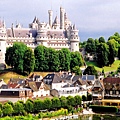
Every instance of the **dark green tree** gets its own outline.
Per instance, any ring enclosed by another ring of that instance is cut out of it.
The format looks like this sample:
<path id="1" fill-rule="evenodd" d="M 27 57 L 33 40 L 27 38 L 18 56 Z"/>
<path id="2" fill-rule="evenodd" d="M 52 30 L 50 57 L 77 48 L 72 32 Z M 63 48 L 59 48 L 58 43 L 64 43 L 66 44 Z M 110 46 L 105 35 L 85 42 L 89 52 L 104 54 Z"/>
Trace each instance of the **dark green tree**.
<path id="1" fill-rule="evenodd" d="M 17 42 L 13 44 L 13 56 L 12 54 L 13 60 L 12 58 L 13 62 L 12 60 L 14 68 L 16 72 L 21 73 L 23 73 L 23 60 L 24 54 L 27 48 L 27 46 L 23 43 L 21 43 Z"/>
<path id="2" fill-rule="evenodd" d="M 86 52 L 89 53 L 95 53 L 96 52 L 96 48 L 94 39 L 90 38 L 88 38 L 87 43 L 85 49 Z"/>
<path id="3" fill-rule="evenodd" d="M 81 105 L 82 98 L 78 95 L 77 95 L 74 97 L 75 101 L 75 105 Z"/>
<path id="4" fill-rule="evenodd" d="M 67 101 L 66 97 L 62 96 L 60 97 L 61 107 L 63 108 L 67 107 Z"/>
<path id="5" fill-rule="evenodd" d="M 34 49 L 35 61 L 35 70 L 38 71 L 44 71 L 44 61 L 47 61 L 45 59 L 44 50 L 44 46 L 40 45 L 38 46 Z"/>
<path id="6" fill-rule="evenodd" d="M 31 48 L 27 48 L 27 50 L 25 52 L 23 59 L 23 69 L 24 73 L 28 74 L 27 75 L 31 73 L 34 69 L 35 63 L 35 59 L 33 51 Z"/>
<path id="7" fill-rule="evenodd" d="M 52 106 L 50 107 L 57 109 L 61 107 L 61 103 L 59 98 L 58 97 L 54 97 L 53 99 L 52 97 Z"/>
<path id="8" fill-rule="evenodd" d="M 82 95 L 82 101 L 86 101 L 87 99 L 88 98 L 84 95 Z"/>
<path id="9" fill-rule="evenodd" d="M 49 110 L 50 109 L 52 105 L 52 101 L 48 98 L 46 98 L 43 102 L 43 107 L 44 109 L 48 109 Z"/>
<path id="10" fill-rule="evenodd" d="M 49 71 L 55 71 L 55 72 L 59 71 L 59 66 L 60 66 L 58 52 L 54 50 L 56 49 L 51 48 L 48 48 L 49 50 L 49 60 L 48 64 L 49 68 Z"/>
<path id="11" fill-rule="evenodd" d="M 13 52 L 13 47 L 10 47 L 6 49 L 5 57 L 5 61 L 7 65 L 12 67 L 12 69 L 14 65 L 13 56 L 14 50 Z"/>
<path id="12" fill-rule="evenodd" d="M 27 100 L 25 104 L 25 109 L 27 113 L 29 113 L 33 112 L 33 102 L 32 102 L 29 100 Z"/>
<path id="13" fill-rule="evenodd" d="M 88 66 L 83 73 L 83 75 L 87 75 L 85 74 L 90 75 L 95 75 L 97 77 L 98 75 L 97 71 L 94 66 Z"/>
<path id="14" fill-rule="evenodd" d="M 104 37 L 101 37 L 98 39 L 99 43 L 105 43 L 105 41 Z"/>
<path id="15" fill-rule="evenodd" d="M 14 103 L 13 110 L 14 108 L 14 114 L 17 115 L 22 115 L 23 111 L 24 111 L 24 107 L 23 104 L 18 101 L 19 102 Z"/>
<path id="16" fill-rule="evenodd" d="M 13 113 L 13 109 L 11 105 L 7 103 L 8 104 L 4 104 L 2 110 L 4 116 L 7 116 L 8 114 L 8 116 L 12 114 Z"/>
<path id="17" fill-rule="evenodd" d="M 71 59 L 70 50 L 66 48 L 62 48 L 64 49 L 61 49 L 61 54 L 59 54 L 60 66 L 61 70 L 68 71 L 70 70 L 70 65 Z"/>
<path id="18" fill-rule="evenodd" d="M 43 101 L 39 99 L 35 99 L 33 103 L 34 111 L 36 113 L 37 113 L 41 110 L 43 110 Z"/>
<path id="19" fill-rule="evenodd" d="M 75 75 L 82 75 L 82 72 L 79 66 L 76 66 L 71 70 L 74 74 L 75 72 Z"/>
<path id="20" fill-rule="evenodd" d="M 71 71 L 75 66 L 77 66 L 81 67 L 83 64 L 83 60 L 81 55 L 80 52 L 71 52 L 71 58 L 70 67 Z"/>
<path id="21" fill-rule="evenodd" d="M 117 46 L 118 42 L 117 44 L 116 42 L 113 38 L 111 41 L 110 39 L 107 43 L 109 47 L 109 55 L 108 60 L 109 58 L 109 64 L 112 65 L 114 61 L 114 58 L 117 56 L 118 52 Z"/>
<path id="22" fill-rule="evenodd" d="M 117 72 L 120 73 L 120 65 L 117 69 Z"/>
<path id="23" fill-rule="evenodd" d="M 96 60 L 98 65 L 101 67 L 107 66 L 109 63 L 109 58 L 108 60 L 109 54 L 109 46 L 105 43 L 100 43 L 97 47 L 96 56 L 97 54 L 97 60 Z"/>
<path id="24" fill-rule="evenodd" d="M 75 106 L 75 98 L 72 96 L 68 96 L 67 99 L 67 105 L 70 106 Z"/>

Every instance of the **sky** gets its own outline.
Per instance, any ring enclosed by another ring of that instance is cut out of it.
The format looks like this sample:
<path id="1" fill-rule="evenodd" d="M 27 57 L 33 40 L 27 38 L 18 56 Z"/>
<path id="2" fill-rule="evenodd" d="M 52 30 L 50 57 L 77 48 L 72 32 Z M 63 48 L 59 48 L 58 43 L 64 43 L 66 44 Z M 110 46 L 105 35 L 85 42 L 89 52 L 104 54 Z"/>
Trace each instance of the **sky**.
<path id="1" fill-rule="evenodd" d="M 97 39 L 102 36 L 107 40 L 108 38 L 116 32 L 120 33 L 120 0 L 0 0 L 0 18 L 5 20 L 6 24 L 7 27 L 11 27 L 12 23 L 14 24 L 19 23 L 24 27 L 28 27 L 29 25 L 33 20 L 35 16 L 38 17 L 41 22 L 48 22 L 48 10 L 52 9 L 53 11 L 53 21 L 56 15 L 59 17 L 59 9 L 61 5 L 66 11 L 68 17 L 72 24 L 76 24 L 77 29 L 79 29 L 79 32 L 80 40 L 83 41 L 87 40 L 89 38 Z"/>

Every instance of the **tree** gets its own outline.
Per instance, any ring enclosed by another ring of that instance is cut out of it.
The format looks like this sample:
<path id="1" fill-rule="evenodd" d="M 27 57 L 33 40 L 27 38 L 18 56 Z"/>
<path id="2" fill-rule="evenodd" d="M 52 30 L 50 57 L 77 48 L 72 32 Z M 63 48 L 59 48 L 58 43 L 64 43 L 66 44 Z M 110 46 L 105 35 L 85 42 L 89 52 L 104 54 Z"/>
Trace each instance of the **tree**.
<path id="1" fill-rule="evenodd" d="M 62 96 L 60 97 L 61 107 L 63 108 L 67 107 L 67 101 L 66 97 Z"/>
<path id="2" fill-rule="evenodd" d="M 87 98 L 88 101 L 91 101 L 92 99 L 92 95 L 88 93 Z"/>
<path id="3" fill-rule="evenodd" d="M 82 72 L 79 66 L 76 66 L 71 70 L 74 74 L 75 72 L 75 75 L 82 75 Z"/>
<path id="4" fill-rule="evenodd" d="M 84 95 L 82 95 L 82 101 L 86 101 L 87 99 L 88 98 Z"/>
<path id="5" fill-rule="evenodd" d="M 87 75 L 85 74 L 90 75 L 95 75 L 97 77 L 98 75 L 97 71 L 94 66 L 88 66 L 83 73 L 83 75 Z"/>
<path id="6" fill-rule="evenodd" d="M 117 46 L 118 42 L 117 44 L 116 42 L 113 38 L 111 41 L 110 39 L 107 43 L 109 47 L 109 55 L 108 60 L 109 58 L 109 64 L 112 65 L 114 61 L 114 58 L 117 56 L 118 52 Z"/>
<path id="7" fill-rule="evenodd" d="M 99 43 L 105 43 L 105 41 L 104 37 L 101 37 L 98 39 Z"/>
<path id="8" fill-rule="evenodd" d="M 52 101 L 48 98 L 47 98 L 43 101 L 43 105 L 44 109 L 48 109 L 49 110 L 50 109 L 52 105 Z"/>
<path id="9" fill-rule="evenodd" d="M 81 105 L 81 101 L 82 101 L 81 97 L 78 95 L 77 95 L 74 97 L 75 101 L 75 105 Z"/>
<path id="10" fill-rule="evenodd" d="M 91 38 L 88 38 L 86 48 L 85 46 L 85 51 L 88 53 L 95 53 L 96 51 L 95 41 Z"/>
<path id="11" fill-rule="evenodd" d="M 13 52 L 13 47 L 10 47 L 6 49 L 5 57 L 5 61 L 7 65 L 12 67 L 13 69 L 14 63 L 13 58 L 13 54 L 14 50 Z"/>
<path id="12" fill-rule="evenodd" d="M 38 71 L 44 71 L 44 61 L 47 61 L 45 59 L 44 50 L 44 46 L 40 45 L 38 46 L 34 49 L 35 61 L 35 70 Z"/>
<path id="13" fill-rule="evenodd" d="M 97 47 L 96 55 L 97 57 L 97 61 L 96 59 L 97 64 L 101 67 L 107 66 L 109 63 L 109 58 L 108 60 L 109 54 L 109 46 L 105 43 L 100 43 Z"/>
<path id="14" fill-rule="evenodd" d="M 75 66 L 79 66 L 79 67 L 83 65 L 83 60 L 81 55 L 80 52 L 76 52 L 78 51 L 74 52 L 71 52 L 71 56 L 70 69 L 72 70 Z"/>
<path id="15" fill-rule="evenodd" d="M 33 112 L 33 103 L 29 100 L 27 100 L 25 104 L 25 108 L 26 112 L 30 113 Z"/>
<path id="16" fill-rule="evenodd" d="M 2 110 L 4 116 L 7 116 L 8 114 L 8 116 L 12 114 L 13 113 L 13 109 L 11 105 L 7 103 L 8 104 L 4 104 Z"/>
<path id="17" fill-rule="evenodd" d="M 37 113 L 41 110 L 43 109 L 43 101 L 39 99 L 35 99 L 37 100 L 34 100 L 33 104 L 34 108 L 34 112 Z"/>
<path id="18" fill-rule="evenodd" d="M 59 52 L 60 68 L 61 70 L 68 71 L 70 70 L 70 63 L 71 59 L 70 50 L 66 48 L 62 48 Z"/>
<path id="19" fill-rule="evenodd" d="M 59 98 L 55 97 L 53 98 L 52 99 L 52 108 L 53 108 L 57 109 L 61 107 L 61 103 Z"/>
<path id="20" fill-rule="evenodd" d="M 67 105 L 70 106 L 75 106 L 75 98 L 72 96 L 68 96 L 67 99 Z"/>
<path id="21" fill-rule="evenodd" d="M 27 48 L 27 50 L 25 52 L 23 60 L 23 69 L 24 73 L 30 74 L 34 69 L 35 63 L 35 59 L 34 54 L 31 48 Z"/>
<path id="22" fill-rule="evenodd" d="M 120 73 L 120 65 L 117 69 L 117 72 Z"/>
<path id="23" fill-rule="evenodd" d="M 24 109 L 24 108 L 23 104 L 18 101 L 18 102 L 15 103 L 13 107 L 14 110 L 14 114 L 17 115 L 21 115 L 23 113 Z"/>
<path id="24" fill-rule="evenodd" d="M 21 73 L 23 73 L 23 60 L 24 54 L 27 48 L 27 46 L 23 43 L 15 42 L 13 45 L 11 52 L 12 50 L 12 57 L 11 55 L 12 59 L 11 64 L 16 72 Z"/>
<path id="25" fill-rule="evenodd" d="M 49 62 L 48 60 L 49 71 L 55 71 L 55 72 L 59 71 L 59 65 L 60 67 L 59 63 L 59 60 L 58 53 L 59 52 L 55 51 L 56 50 L 52 48 L 48 48 L 49 50 Z"/>

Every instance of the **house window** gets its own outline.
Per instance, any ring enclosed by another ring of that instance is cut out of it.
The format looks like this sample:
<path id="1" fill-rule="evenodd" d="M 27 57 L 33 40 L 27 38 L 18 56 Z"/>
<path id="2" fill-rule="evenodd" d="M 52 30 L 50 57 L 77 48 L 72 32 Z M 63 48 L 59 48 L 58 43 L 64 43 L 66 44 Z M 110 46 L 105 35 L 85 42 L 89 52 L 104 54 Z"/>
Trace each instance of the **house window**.
<path id="1" fill-rule="evenodd" d="M 119 93 L 119 91 L 116 91 L 117 96 Z"/>
<path id="2" fill-rule="evenodd" d="M 110 95 L 112 95 L 112 91 L 110 91 Z"/>

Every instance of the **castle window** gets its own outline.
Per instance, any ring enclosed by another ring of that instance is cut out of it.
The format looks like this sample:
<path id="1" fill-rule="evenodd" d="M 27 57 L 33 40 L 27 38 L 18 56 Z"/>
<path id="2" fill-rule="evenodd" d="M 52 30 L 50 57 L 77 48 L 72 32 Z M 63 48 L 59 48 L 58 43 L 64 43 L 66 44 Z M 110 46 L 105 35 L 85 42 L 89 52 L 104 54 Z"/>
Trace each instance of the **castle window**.
<path id="1" fill-rule="evenodd" d="M 76 45 L 77 47 L 77 44 Z"/>

